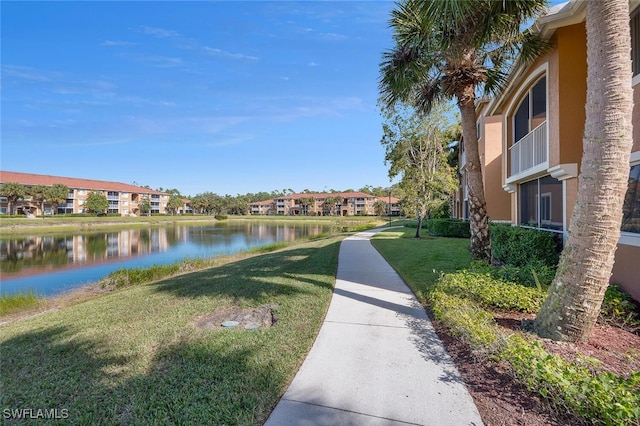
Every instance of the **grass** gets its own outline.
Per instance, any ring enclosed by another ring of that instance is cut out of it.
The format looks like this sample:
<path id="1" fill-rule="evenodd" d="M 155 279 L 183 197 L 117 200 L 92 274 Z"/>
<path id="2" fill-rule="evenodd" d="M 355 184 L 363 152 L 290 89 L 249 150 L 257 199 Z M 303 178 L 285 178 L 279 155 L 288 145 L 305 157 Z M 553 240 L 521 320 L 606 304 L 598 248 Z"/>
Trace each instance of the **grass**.
<path id="1" fill-rule="evenodd" d="M 44 302 L 34 291 L 24 291 L 0 296 L 0 317 L 13 314 L 18 312 L 22 312 L 35 310 L 42 306 Z"/>
<path id="2" fill-rule="evenodd" d="M 76 424 L 262 424 L 286 388 L 313 342 L 327 309 L 335 279 L 339 246 L 342 236 L 311 241 L 214 267 L 97 296 L 59 310 L 0 326 L 0 345 L 2 354 L 0 406 L 4 409 L 23 408 L 67 410 L 68 420 Z M 220 309 L 257 307 L 265 304 L 277 304 L 277 322 L 273 327 L 254 330 L 203 330 L 193 324 L 201 316 Z"/>
<path id="3" fill-rule="evenodd" d="M 433 286 L 442 273 L 453 272 L 470 267 L 471 261 L 468 239 L 450 238 L 437 238 L 427 237 L 420 239 L 415 239 L 415 228 L 396 228 L 377 233 L 371 241 L 374 246 L 381 254 L 400 274 L 422 303 L 426 301 L 429 287 Z"/>

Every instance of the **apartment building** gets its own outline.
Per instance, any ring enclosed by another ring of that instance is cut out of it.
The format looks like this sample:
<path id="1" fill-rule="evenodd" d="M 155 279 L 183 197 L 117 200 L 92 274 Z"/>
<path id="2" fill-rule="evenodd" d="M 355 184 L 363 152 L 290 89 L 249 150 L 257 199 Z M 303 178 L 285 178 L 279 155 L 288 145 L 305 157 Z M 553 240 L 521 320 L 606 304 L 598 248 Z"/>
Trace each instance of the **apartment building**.
<path id="1" fill-rule="evenodd" d="M 516 68 L 511 72 L 506 90 L 499 96 L 488 101 L 480 100 L 477 107 L 478 117 L 479 143 L 488 211 L 491 220 L 506 220 L 511 224 L 554 233 L 561 239 L 565 239 L 577 196 L 579 171 L 582 153 L 582 140 L 586 116 L 585 109 L 587 85 L 586 28 L 585 24 L 586 2 L 579 0 L 571 0 L 552 7 L 535 22 L 534 29 L 551 43 L 551 48 L 529 66 Z M 632 153 L 629 168 L 629 186 L 625 203 L 621 237 L 618 244 L 611 282 L 621 284 L 636 300 L 640 300 L 640 191 L 640 6 L 640 1 L 630 1 L 632 45 L 634 102 L 633 119 L 634 128 Z M 461 188 L 454 201 L 454 215 L 466 219 L 464 191 L 464 169 L 461 174 Z M 463 144 L 460 151 L 461 164 L 465 164 Z"/>
<path id="2" fill-rule="evenodd" d="M 385 203 L 387 211 L 396 216 L 400 215 L 399 199 L 392 197 L 378 197 L 361 192 L 343 192 L 341 193 L 303 193 L 286 195 L 275 199 L 251 203 L 250 208 L 251 214 L 260 215 L 339 215 L 344 216 L 367 215 L 371 216 L 376 214 L 375 203 L 380 200 Z"/>
<path id="3" fill-rule="evenodd" d="M 28 187 L 39 186 L 50 186 L 61 184 L 69 188 L 69 192 L 65 201 L 55 206 L 45 201 L 44 212 L 40 203 L 30 198 L 22 199 L 10 207 L 6 197 L 0 197 L 0 214 L 9 214 L 9 207 L 13 210 L 10 214 L 31 214 L 35 215 L 52 214 L 55 207 L 57 214 L 72 213 L 85 213 L 85 202 L 89 194 L 95 191 L 103 193 L 109 202 L 108 213 L 115 213 L 124 216 L 134 216 L 140 214 L 140 204 L 145 200 L 149 202 L 151 208 L 150 213 L 167 213 L 166 207 L 169 200 L 169 194 L 154 190 L 124 183 L 65 177 L 6 171 L 0 171 L 0 183 L 17 183 Z"/>

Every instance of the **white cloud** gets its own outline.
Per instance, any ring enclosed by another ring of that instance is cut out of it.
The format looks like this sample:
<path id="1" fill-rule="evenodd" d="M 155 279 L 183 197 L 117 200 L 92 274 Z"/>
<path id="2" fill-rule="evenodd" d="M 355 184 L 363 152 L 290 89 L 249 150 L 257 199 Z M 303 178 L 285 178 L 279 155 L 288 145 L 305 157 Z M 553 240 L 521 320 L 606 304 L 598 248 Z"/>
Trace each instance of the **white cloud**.
<path id="1" fill-rule="evenodd" d="M 309 65 L 307 66 L 312 67 L 316 67 L 320 65 L 314 61 L 311 62 L 307 64 Z"/>
<path id="2" fill-rule="evenodd" d="M 255 56 L 252 56 L 241 53 L 234 53 L 226 51 L 221 49 L 208 47 L 205 45 L 204 49 L 207 53 L 211 55 L 218 56 L 227 57 L 235 59 L 239 59 L 255 61 L 259 60 L 259 58 Z"/>
<path id="3" fill-rule="evenodd" d="M 35 81 L 48 82 L 52 80 L 50 76 L 43 72 L 30 67 L 21 66 L 13 65 L 2 65 L 2 73 L 4 77 L 13 77 L 22 79 Z"/>
<path id="4" fill-rule="evenodd" d="M 116 40 L 106 40 L 101 43 L 100 42 L 100 46 L 128 46 L 135 45 L 136 43 L 124 41 Z"/>
<path id="5" fill-rule="evenodd" d="M 143 26 L 138 29 L 141 33 L 153 36 L 160 38 L 169 38 L 178 37 L 181 35 L 177 31 L 156 27 Z"/>
<path id="6" fill-rule="evenodd" d="M 146 63 L 154 67 L 161 68 L 183 67 L 187 65 L 182 58 L 157 55 L 137 55 L 127 54 L 121 56 L 128 59 L 138 62 Z"/>
<path id="7" fill-rule="evenodd" d="M 337 41 L 346 40 L 348 37 L 345 35 L 334 33 L 321 33 L 319 34 L 320 38 L 331 41 Z"/>

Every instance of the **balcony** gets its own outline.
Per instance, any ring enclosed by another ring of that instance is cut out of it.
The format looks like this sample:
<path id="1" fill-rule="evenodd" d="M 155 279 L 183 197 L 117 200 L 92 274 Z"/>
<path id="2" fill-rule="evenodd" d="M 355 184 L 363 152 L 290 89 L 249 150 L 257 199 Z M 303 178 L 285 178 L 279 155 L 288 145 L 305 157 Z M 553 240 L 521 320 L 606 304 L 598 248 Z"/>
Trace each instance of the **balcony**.
<path id="1" fill-rule="evenodd" d="M 538 171 L 537 166 L 546 165 L 548 161 L 547 124 L 545 121 L 526 135 L 512 146 L 509 148 L 511 165 L 510 176 L 507 182 L 516 180 L 517 177 L 523 177 L 530 172 Z"/>

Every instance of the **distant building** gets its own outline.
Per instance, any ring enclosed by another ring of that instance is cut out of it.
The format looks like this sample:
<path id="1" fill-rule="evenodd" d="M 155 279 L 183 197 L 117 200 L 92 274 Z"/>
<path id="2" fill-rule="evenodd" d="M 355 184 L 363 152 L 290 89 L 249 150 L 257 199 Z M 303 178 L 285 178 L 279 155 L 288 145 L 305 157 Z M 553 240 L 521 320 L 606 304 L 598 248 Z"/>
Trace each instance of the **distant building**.
<path id="1" fill-rule="evenodd" d="M 250 203 L 250 213 L 256 215 L 309 215 L 324 216 L 329 215 L 352 216 L 369 216 L 376 215 L 374 204 L 378 201 L 382 201 L 386 204 L 385 214 L 390 214 L 396 216 L 400 215 L 399 200 L 394 197 L 378 197 L 361 192 L 344 192 L 340 193 L 304 193 L 292 194 L 265 201 Z"/>
<path id="2" fill-rule="evenodd" d="M 85 213 L 85 202 L 89 194 L 94 191 L 101 192 L 106 196 L 109 204 L 108 213 L 116 213 L 123 216 L 140 215 L 140 205 L 144 200 L 148 200 L 151 208 L 150 213 L 167 213 L 166 208 L 170 195 L 163 192 L 124 183 L 75 178 L 5 171 L 0 171 L 0 184 L 7 183 L 17 183 L 29 187 L 40 185 L 49 186 L 60 184 L 67 186 L 69 190 L 66 200 L 55 207 L 58 214 L 73 213 Z M 49 202 L 45 202 L 43 213 L 40 203 L 28 197 L 13 204 L 11 214 L 18 213 L 40 215 L 53 213 L 54 206 Z M 10 206 L 6 197 L 0 197 L 0 213 L 8 215 Z M 189 208 L 185 204 L 185 209 Z"/>

